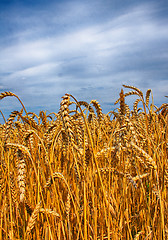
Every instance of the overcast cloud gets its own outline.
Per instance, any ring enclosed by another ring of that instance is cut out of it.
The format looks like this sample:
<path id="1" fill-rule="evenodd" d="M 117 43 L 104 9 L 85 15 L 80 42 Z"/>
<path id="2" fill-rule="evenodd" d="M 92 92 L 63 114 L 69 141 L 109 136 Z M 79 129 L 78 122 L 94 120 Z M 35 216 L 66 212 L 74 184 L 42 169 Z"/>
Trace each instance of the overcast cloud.
<path id="1" fill-rule="evenodd" d="M 163 96 L 168 95 L 168 18 L 166 15 L 167 5 L 165 0 L 159 4 L 154 1 L 130 1 L 130 3 L 122 7 L 122 1 L 115 1 L 111 4 L 112 1 L 95 1 L 52 1 L 47 5 L 42 1 L 38 1 L 34 4 L 29 1 L 23 5 L 18 1 L 6 4 L 1 3 L 0 18 L 0 91 L 11 91 L 18 95 L 23 101 L 28 111 L 34 111 L 37 113 L 41 110 L 58 111 L 61 98 L 65 93 L 70 93 L 80 100 L 90 101 L 92 99 L 97 99 L 100 103 L 105 113 L 114 108 L 113 104 L 118 97 L 122 84 L 133 85 L 139 88 L 144 92 L 149 88 L 153 90 L 155 105 L 160 104 L 168 100 Z M 3 99 L 0 103 L 0 109 L 6 114 L 20 106 L 16 101 L 10 98 L 9 100 Z"/>

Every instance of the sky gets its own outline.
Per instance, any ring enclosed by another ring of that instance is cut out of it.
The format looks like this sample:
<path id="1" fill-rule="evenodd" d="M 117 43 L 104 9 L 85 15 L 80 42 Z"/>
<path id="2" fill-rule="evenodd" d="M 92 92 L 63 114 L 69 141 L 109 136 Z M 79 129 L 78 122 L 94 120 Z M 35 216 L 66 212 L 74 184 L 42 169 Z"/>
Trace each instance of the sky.
<path id="1" fill-rule="evenodd" d="M 135 86 L 141 90 L 145 94 L 148 88 L 152 89 L 155 105 L 159 106 L 163 103 L 168 102 L 164 95 L 168 95 L 168 0 L 85 0 L 12 0 L 0 0 L 0 92 L 9 91 L 15 93 L 22 100 L 28 112 L 32 111 L 38 114 L 41 109 L 48 112 L 58 112 L 60 107 L 61 97 L 67 93 L 71 94 L 79 101 L 83 100 L 89 103 L 92 99 L 96 99 L 100 104 L 105 114 L 117 107 L 113 103 L 118 99 L 122 84 Z M 11 111 L 22 109 L 17 99 L 10 97 L 0 100 L 0 109 L 7 119 Z M 130 95 L 126 101 L 129 105 L 133 99 Z M 3 122 L 1 115 L 0 122 Z M 123 90 L 127 92 L 128 88 Z"/>

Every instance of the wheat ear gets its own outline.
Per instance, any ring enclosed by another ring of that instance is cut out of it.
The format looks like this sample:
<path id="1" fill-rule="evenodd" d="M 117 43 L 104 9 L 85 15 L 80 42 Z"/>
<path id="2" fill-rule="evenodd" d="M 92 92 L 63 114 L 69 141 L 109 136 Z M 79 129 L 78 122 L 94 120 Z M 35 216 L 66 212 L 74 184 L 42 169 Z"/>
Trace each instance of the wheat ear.
<path id="1" fill-rule="evenodd" d="M 146 93 L 146 99 L 145 97 L 146 101 L 146 105 L 148 108 L 149 103 L 149 99 L 151 91 L 151 89 L 148 89 Z"/>
<path id="2" fill-rule="evenodd" d="M 25 181 L 26 171 L 26 166 L 25 161 L 23 157 L 23 155 L 21 151 L 21 150 L 18 149 L 18 183 L 20 194 L 20 201 L 21 203 L 24 202 L 25 194 L 25 189 L 26 185 Z"/>
<path id="3" fill-rule="evenodd" d="M 13 93 L 9 91 L 10 92 L 5 92 L 0 94 L 0 100 L 2 100 L 4 98 L 8 96 L 13 96 L 17 98 L 21 104 L 27 116 L 27 112 L 24 105 L 18 96 Z"/>
<path id="4" fill-rule="evenodd" d="M 71 95 L 67 94 L 61 98 L 63 98 L 62 102 L 61 100 L 60 108 L 60 112 L 63 122 L 63 126 L 64 124 L 65 131 L 68 135 L 69 139 L 73 141 L 71 142 L 74 142 L 74 140 L 72 128 L 70 120 L 69 110 L 70 100 L 70 96 Z"/>
<path id="5" fill-rule="evenodd" d="M 29 219 L 28 224 L 26 230 L 26 239 L 27 239 L 31 232 L 34 227 L 34 226 L 36 222 L 37 216 L 40 210 L 41 202 L 39 202 L 36 206 L 30 218 Z"/>
<path id="6" fill-rule="evenodd" d="M 97 115 L 99 122 L 103 119 L 102 109 L 98 101 L 96 100 L 92 100 L 91 102 L 95 108 L 96 110 Z"/>
<path id="7" fill-rule="evenodd" d="M 136 91 L 137 92 L 137 96 L 138 94 L 143 100 L 143 93 L 139 90 L 141 89 L 135 88 L 137 87 L 127 85 L 123 85 L 123 87 L 131 89 Z"/>

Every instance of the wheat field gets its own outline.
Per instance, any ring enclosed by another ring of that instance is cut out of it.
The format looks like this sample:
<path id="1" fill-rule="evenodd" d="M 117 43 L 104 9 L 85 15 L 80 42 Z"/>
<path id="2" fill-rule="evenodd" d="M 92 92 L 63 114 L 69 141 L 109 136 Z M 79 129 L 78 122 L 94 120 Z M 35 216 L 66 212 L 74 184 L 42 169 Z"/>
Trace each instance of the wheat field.
<path id="1" fill-rule="evenodd" d="M 104 114 L 98 101 L 93 100 L 89 103 L 77 100 L 74 96 L 67 94 L 62 97 L 59 113 L 48 113 L 40 110 L 39 116 L 32 112 L 27 112 L 24 105 L 18 96 L 10 92 L 0 93 L 1 105 L 5 97 L 12 97 L 17 98 L 21 105 L 21 110 L 12 112 L 6 121 L 4 117 L 4 124 L 0 124 L 0 239 L 5 240 L 25 240 L 29 239 L 38 240 L 101 240 L 105 239 L 124 240 L 131 240 L 146 239 L 157 240 L 168 239 L 168 104 L 164 103 L 159 107 L 155 106 L 150 88 L 144 95 L 137 87 L 123 85 L 116 104 L 116 110 Z M 131 111 L 126 102 L 132 95 L 136 96 L 136 100 L 133 104 L 133 108 Z"/>

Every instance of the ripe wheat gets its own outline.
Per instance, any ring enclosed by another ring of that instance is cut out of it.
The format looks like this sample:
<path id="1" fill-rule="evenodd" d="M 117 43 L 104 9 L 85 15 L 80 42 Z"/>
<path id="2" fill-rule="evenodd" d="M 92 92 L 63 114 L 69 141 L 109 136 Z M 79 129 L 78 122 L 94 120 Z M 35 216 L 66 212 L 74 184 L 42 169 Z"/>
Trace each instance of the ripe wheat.
<path id="1" fill-rule="evenodd" d="M 147 90 L 145 95 L 137 87 L 124 85 L 115 104 L 119 105 L 117 109 L 104 114 L 98 101 L 92 99 L 90 103 L 79 101 L 73 96 L 69 94 L 64 95 L 60 104 L 60 109 L 58 113 L 51 113 L 47 115 L 46 111 L 40 111 L 39 115 L 32 112 L 27 112 L 22 102 L 18 96 L 10 92 L 1 93 L 0 98 L 2 102 L 5 97 L 16 97 L 21 104 L 21 110 L 12 112 L 7 120 L 3 117 L 5 123 L 0 125 L 0 239 L 24 239 L 65 240 L 80 239 L 91 240 L 106 239 L 111 240 L 136 239 L 145 239 L 164 240 L 168 239 L 168 129 L 168 104 L 164 103 L 159 108 L 154 105 L 151 88 Z M 129 107 L 127 101 L 133 95 L 138 97 Z"/>

